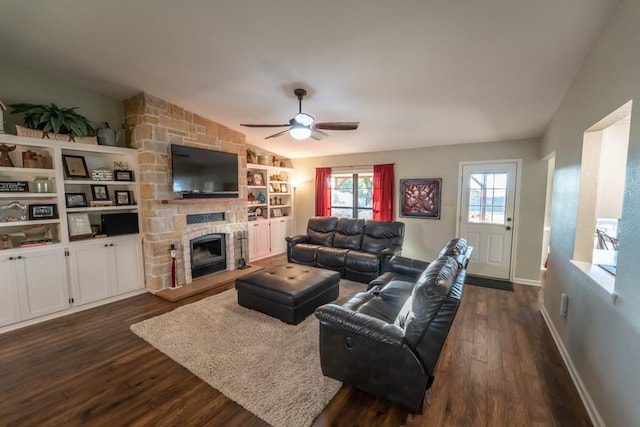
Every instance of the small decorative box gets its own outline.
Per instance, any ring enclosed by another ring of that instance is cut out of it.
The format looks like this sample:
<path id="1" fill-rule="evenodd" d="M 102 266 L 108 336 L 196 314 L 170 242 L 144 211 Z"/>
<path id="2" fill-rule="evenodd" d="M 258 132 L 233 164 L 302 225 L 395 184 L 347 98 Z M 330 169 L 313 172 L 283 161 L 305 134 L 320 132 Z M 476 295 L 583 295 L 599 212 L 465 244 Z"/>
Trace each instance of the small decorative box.
<path id="1" fill-rule="evenodd" d="M 93 181 L 109 181 L 113 180 L 113 171 L 105 168 L 99 168 L 97 169 L 92 171 L 91 176 Z"/>

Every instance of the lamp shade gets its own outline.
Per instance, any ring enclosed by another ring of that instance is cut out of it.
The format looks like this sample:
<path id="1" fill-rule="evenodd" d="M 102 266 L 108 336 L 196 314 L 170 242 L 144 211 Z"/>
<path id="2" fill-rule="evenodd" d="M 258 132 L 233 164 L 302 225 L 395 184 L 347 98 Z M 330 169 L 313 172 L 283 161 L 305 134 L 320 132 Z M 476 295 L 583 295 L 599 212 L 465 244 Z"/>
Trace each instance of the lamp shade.
<path id="1" fill-rule="evenodd" d="M 303 140 L 309 138 L 311 134 L 311 130 L 310 127 L 302 126 L 293 126 L 289 131 L 290 135 L 295 139 L 299 140 Z"/>

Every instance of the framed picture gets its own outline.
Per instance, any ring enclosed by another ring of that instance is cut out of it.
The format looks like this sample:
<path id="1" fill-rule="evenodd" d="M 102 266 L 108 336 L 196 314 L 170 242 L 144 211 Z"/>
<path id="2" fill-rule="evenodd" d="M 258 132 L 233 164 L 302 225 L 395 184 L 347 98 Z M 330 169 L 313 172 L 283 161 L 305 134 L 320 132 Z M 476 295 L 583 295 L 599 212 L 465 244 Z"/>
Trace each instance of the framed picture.
<path id="1" fill-rule="evenodd" d="M 269 186 L 269 190 L 271 193 L 278 192 L 278 191 L 274 185 L 270 183 Z"/>
<path id="2" fill-rule="evenodd" d="M 428 179 L 408 179 L 400 180 L 400 217 L 411 217 L 433 219 L 440 219 L 441 199 L 441 188 L 442 178 L 432 178 Z"/>
<path id="3" fill-rule="evenodd" d="M 86 195 L 83 193 L 65 193 L 66 208 L 88 207 Z"/>
<path id="4" fill-rule="evenodd" d="M 129 170 L 114 170 L 114 180 L 117 181 L 133 181 L 133 171 Z"/>
<path id="5" fill-rule="evenodd" d="M 54 219 L 58 218 L 57 205 L 55 204 L 29 204 L 29 219 L 31 220 L 50 219 Z"/>
<path id="6" fill-rule="evenodd" d="M 256 172 L 253 175 L 253 185 L 260 186 L 264 185 L 264 179 L 262 173 Z"/>
<path id="7" fill-rule="evenodd" d="M 67 215 L 68 218 L 69 234 L 71 238 L 78 238 L 89 237 L 93 235 L 93 232 L 89 221 L 89 217 L 87 213 L 73 213 Z"/>
<path id="8" fill-rule="evenodd" d="M 287 193 L 288 193 L 288 185 L 285 183 L 281 183 L 280 186 L 280 192 Z"/>
<path id="9" fill-rule="evenodd" d="M 64 171 L 67 177 L 72 178 L 88 178 L 90 177 L 85 160 L 83 156 L 69 155 L 63 155 L 62 156 Z"/>
<path id="10" fill-rule="evenodd" d="M 273 217 L 283 217 L 282 212 L 280 208 L 273 208 L 272 211 Z"/>
<path id="11" fill-rule="evenodd" d="M 107 185 L 91 185 L 91 189 L 92 195 L 94 201 L 108 201 L 109 199 L 108 190 Z"/>
<path id="12" fill-rule="evenodd" d="M 114 192 L 115 204 L 118 205 L 131 205 L 132 203 L 131 191 L 127 190 L 117 190 Z"/>

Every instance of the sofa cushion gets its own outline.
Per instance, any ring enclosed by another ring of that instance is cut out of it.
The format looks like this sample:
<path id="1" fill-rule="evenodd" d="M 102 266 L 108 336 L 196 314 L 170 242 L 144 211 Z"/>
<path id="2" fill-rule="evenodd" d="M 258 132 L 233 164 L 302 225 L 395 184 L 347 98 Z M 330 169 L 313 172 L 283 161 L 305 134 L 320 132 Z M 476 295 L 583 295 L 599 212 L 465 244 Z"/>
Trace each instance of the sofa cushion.
<path id="1" fill-rule="evenodd" d="M 334 237 L 333 246 L 337 248 L 344 248 L 358 250 L 360 249 L 364 232 L 365 221 L 361 219 L 339 218 Z"/>
<path id="2" fill-rule="evenodd" d="M 467 247 L 467 241 L 463 238 L 456 238 L 448 242 L 442 249 L 439 254 L 439 257 L 448 256 L 455 257 L 459 255 L 465 254 Z"/>
<path id="3" fill-rule="evenodd" d="M 389 248 L 401 248 L 403 243 L 404 233 L 404 223 L 398 222 L 389 222 L 372 220 L 368 220 L 365 224 L 363 240 L 360 249 L 362 251 L 374 253 L 378 254 Z"/>
<path id="4" fill-rule="evenodd" d="M 364 272 L 368 272 L 377 273 L 379 270 L 379 265 L 380 261 L 379 257 L 374 254 L 365 252 L 349 250 L 347 254 L 346 261 L 346 266 L 351 269 L 355 271 Z"/>
<path id="5" fill-rule="evenodd" d="M 318 249 L 316 257 L 316 261 L 319 267 L 339 267 L 343 268 L 345 266 L 347 254 L 349 251 L 348 249 L 344 249 L 328 247 L 321 246 Z"/>
<path id="6" fill-rule="evenodd" d="M 309 237 L 309 243 L 326 246 L 333 246 L 334 233 L 339 219 L 335 217 L 313 217 L 308 220 L 307 234 Z"/>
<path id="7" fill-rule="evenodd" d="M 450 291 L 459 269 L 459 264 L 453 257 L 441 257 L 430 263 L 428 268 L 425 270 L 416 283 L 411 296 L 411 308 L 410 312 L 406 314 L 405 319 L 397 319 L 400 326 L 405 328 L 405 336 L 408 342 L 413 346 L 417 344 L 431 322 L 438 312 L 441 305 L 445 302 Z M 401 309 L 400 316 L 404 314 Z"/>
<path id="8" fill-rule="evenodd" d="M 291 252 L 291 261 L 297 263 L 315 266 L 318 248 L 322 247 L 320 245 L 307 243 L 302 243 L 296 245 L 292 247 Z"/>

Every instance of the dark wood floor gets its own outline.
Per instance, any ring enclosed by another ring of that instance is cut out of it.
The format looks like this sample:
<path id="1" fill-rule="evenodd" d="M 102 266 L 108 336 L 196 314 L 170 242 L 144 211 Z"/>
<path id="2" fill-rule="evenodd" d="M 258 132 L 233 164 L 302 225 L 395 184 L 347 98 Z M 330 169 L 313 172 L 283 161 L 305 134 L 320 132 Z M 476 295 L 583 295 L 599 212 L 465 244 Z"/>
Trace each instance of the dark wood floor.
<path id="1" fill-rule="evenodd" d="M 173 304 L 149 294 L 139 296 L 0 335 L 0 425 L 15 426 L 121 426 L 125 425 L 236 426 L 258 426 L 264 423 L 130 332 L 129 325 L 218 292 L 211 291 Z M 419 415 L 411 415 L 398 406 L 344 386 L 316 421 L 317 426 L 543 426 L 574 426 L 591 425 L 582 403 L 539 312 L 538 288 L 516 285 L 514 292 L 466 286 L 461 306 L 440 359 L 430 405 Z"/>

